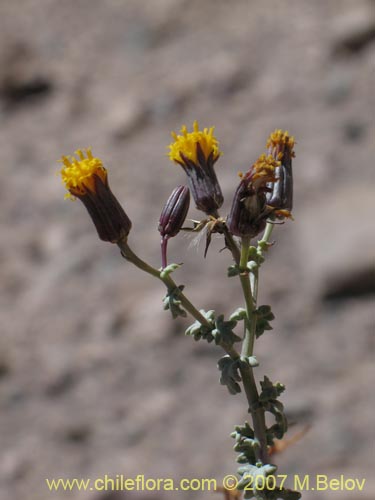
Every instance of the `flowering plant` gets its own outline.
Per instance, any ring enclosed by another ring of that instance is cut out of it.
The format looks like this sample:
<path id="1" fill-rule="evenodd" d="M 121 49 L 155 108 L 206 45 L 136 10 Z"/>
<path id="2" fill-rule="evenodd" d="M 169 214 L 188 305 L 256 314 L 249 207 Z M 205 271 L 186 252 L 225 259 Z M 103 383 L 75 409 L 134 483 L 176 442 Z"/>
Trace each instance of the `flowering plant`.
<path id="1" fill-rule="evenodd" d="M 294 138 L 284 131 L 277 130 L 271 134 L 266 144 L 267 152 L 260 155 L 245 174 L 240 174 L 240 181 L 233 198 L 229 217 L 223 218 L 219 212 L 224 200 L 214 167 L 221 155 L 218 141 L 214 135 L 214 128 L 200 130 L 198 123 L 194 122 L 192 133 L 183 125 L 180 134 L 172 133 L 173 141 L 169 148 L 169 159 L 181 166 L 186 174 L 188 186 L 179 186 L 174 189 L 162 211 L 158 227 L 161 237 L 161 268 L 156 268 L 141 259 L 128 244 L 131 221 L 109 188 L 107 172 L 100 159 L 93 157 L 90 149 L 86 150 L 86 155 L 79 149 L 77 157 L 62 157 L 61 177 L 68 191 L 68 197 L 80 199 L 88 210 L 100 238 L 118 245 L 124 258 L 142 270 L 163 282 L 167 291 L 163 301 L 165 310 L 169 310 L 173 318 L 190 315 L 196 320 L 184 332 L 195 339 L 214 343 L 222 348 L 224 354 L 218 361 L 221 383 L 234 395 L 244 390 L 251 422 L 236 427 L 232 435 L 235 441 L 234 449 L 238 454 L 237 461 L 240 465 L 234 491 L 225 490 L 226 498 L 239 498 L 240 491 L 244 491 L 244 498 L 297 500 L 301 494 L 265 479 L 275 475 L 277 468 L 271 461 L 271 456 L 277 447 L 275 441 L 283 438 L 288 426 L 283 407 L 279 397 L 285 388 L 280 382 L 273 383 L 266 375 L 257 385 L 254 372 L 259 363 L 254 354 L 254 341 L 270 329 L 274 316 L 269 305 L 258 305 L 258 291 L 259 273 L 267 252 L 272 245 L 271 236 L 275 224 L 286 218 L 291 218 L 293 196 L 292 161 L 294 154 Z M 231 260 L 228 270 L 228 278 L 238 277 L 243 293 L 245 307 L 238 307 L 226 320 L 223 314 L 197 308 L 185 294 L 183 285 L 177 285 L 171 275 L 181 266 L 167 263 L 167 242 L 182 230 L 205 231 L 207 254 L 213 232 L 222 235 Z M 205 214 L 201 221 L 193 221 L 193 227 L 183 227 L 189 208 L 191 194 L 197 208 Z M 273 417 L 274 422 L 267 427 L 266 412 Z M 262 231 L 262 236 L 255 245 L 251 243 Z"/>

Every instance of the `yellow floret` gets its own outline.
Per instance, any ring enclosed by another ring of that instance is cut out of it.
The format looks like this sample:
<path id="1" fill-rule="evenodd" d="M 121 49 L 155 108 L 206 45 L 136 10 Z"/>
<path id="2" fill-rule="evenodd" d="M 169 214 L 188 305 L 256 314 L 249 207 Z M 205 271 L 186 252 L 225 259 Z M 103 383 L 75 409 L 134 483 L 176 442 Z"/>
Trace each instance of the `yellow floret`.
<path id="1" fill-rule="evenodd" d="M 288 219 L 294 220 L 294 219 L 290 211 L 286 209 L 277 209 L 276 211 L 275 209 L 273 213 L 277 216 L 280 217 L 290 218 Z"/>
<path id="2" fill-rule="evenodd" d="M 267 182 L 275 181 L 275 168 L 281 164 L 281 162 L 276 160 L 272 155 L 267 155 L 263 153 L 260 156 L 254 164 L 253 167 L 256 173 L 253 175 L 253 179 L 267 178 Z"/>
<path id="3" fill-rule="evenodd" d="M 187 128 L 184 124 L 181 129 L 181 135 L 178 135 L 174 132 L 170 133 L 175 141 L 169 146 L 170 150 L 168 154 L 170 160 L 179 163 L 183 162 L 181 155 L 181 153 L 188 159 L 192 161 L 196 164 L 198 164 L 197 153 L 197 143 L 199 143 L 205 157 L 207 159 L 212 152 L 213 154 L 214 162 L 222 154 L 219 150 L 219 143 L 213 134 L 214 130 L 214 127 L 209 128 L 204 128 L 203 131 L 199 130 L 199 126 L 197 121 L 194 121 L 193 128 L 193 132 L 188 132 Z"/>
<path id="4" fill-rule="evenodd" d="M 95 176 L 98 176 L 105 184 L 107 176 L 107 172 L 100 159 L 93 156 L 90 147 L 85 150 L 87 158 L 85 156 L 83 150 L 77 150 L 76 153 L 78 159 L 74 157 L 63 156 L 60 162 L 63 163 L 63 167 L 60 172 L 61 173 L 62 181 L 69 193 L 64 197 L 74 199 L 74 196 L 84 195 L 88 190 L 95 192 Z"/>
<path id="5" fill-rule="evenodd" d="M 293 150 L 295 143 L 294 136 L 290 136 L 288 132 L 280 129 L 276 129 L 275 131 L 271 133 L 267 141 L 266 146 L 268 148 L 277 148 L 282 150 L 285 147 L 289 148 L 291 155 L 295 155 Z M 282 158 L 282 153 L 280 158 Z"/>

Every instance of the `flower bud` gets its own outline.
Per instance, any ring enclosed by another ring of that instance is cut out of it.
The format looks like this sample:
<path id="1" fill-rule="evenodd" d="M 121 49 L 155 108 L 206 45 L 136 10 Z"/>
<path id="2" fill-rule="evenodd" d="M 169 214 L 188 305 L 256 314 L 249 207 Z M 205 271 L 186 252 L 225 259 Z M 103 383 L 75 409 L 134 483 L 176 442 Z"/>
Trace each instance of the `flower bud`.
<path id="1" fill-rule="evenodd" d="M 61 171 L 62 180 L 66 188 L 70 192 L 65 197 L 73 199 L 78 198 L 85 206 L 97 230 L 100 239 L 114 243 L 116 243 L 129 234 L 131 227 L 131 222 L 118 201 L 110 189 L 108 184 L 107 171 L 104 167 L 101 160 L 92 156 L 91 149 L 86 149 L 87 159 L 81 149 L 76 152 L 78 158 L 63 156 L 61 161 L 63 164 Z"/>
<path id="2" fill-rule="evenodd" d="M 190 200 L 190 195 L 189 188 L 185 186 L 179 186 L 173 190 L 173 191 L 169 197 L 162 211 L 159 221 L 158 229 L 162 237 L 161 243 L 162 255 L 162 267 L 165 268 L 167 264 L 167 259 L 166 255 L 167 251 L 167 242 L 169 238 L 177 235 L 181 228 L 185 220 L 189 208 Z"/>
<path id="3" fill-rule="evenodd" d="M 189 208 L 190 200 L 190 195 L 189 188 L 185 186 L 179 186 L 173 190 L 173 191 L 169 197 L 162 211 L 159 221 L 159 231 L 162 237 L 172 237 L 178 234 L 185 220 Z"/>
<path id="4" fill-rule="evenodd" d="M 270 183 L 266 186 L 270 189 L 266 196 L 268 205 L 276 209 L 275 214 L 280 217 L 289 216 L 293 206 L 293 186 L 292 163 L 292 159 L 295 155 L 293 148 L 294 148 L 295 141 L 293 136 L 289 136 L 288 132 L 280 130 L 275 130 L 269 137 L 267 143 L 268 153 L 276 160 L 281 163 L 275 168 L 275 175 L 276 179 L 274 183 Z"/>
<path id="5" fill-rule="evenodd" d="M 229 230 L 233 235 L 241 237 L 254 237 L 262 231 L 266 224 L 266 220 L 273 208 L 268 207 L 266 201 L 267 183 L 275 181 L 275 169 L 278 164 L 271 155 L 267 157 L 264 153 L 259 158 L 246 174 L 241 176 L 241 180 L 234 196 L 230 213 L 227 222 Z"/>
<path id="6" fill-rule="evenodd" d="M 188 132 L 186 126 L 182 126 L 181 135 L 172 132 L 172 136 L 175 140 L 170 146 L 169 158 L 175 162 L 182 166 L 188 177 L 188 183 L 197 208 L 209 215 L 216 215 L 217 211 L 223 204 L 223 195 L 214 170 L 214 165 L 221 154 L 218 147 L 218 142 L 213 134 L 214 128 L 199 130 L 199 126 L 196 120 L 193 126 L 193 132 Z"/>

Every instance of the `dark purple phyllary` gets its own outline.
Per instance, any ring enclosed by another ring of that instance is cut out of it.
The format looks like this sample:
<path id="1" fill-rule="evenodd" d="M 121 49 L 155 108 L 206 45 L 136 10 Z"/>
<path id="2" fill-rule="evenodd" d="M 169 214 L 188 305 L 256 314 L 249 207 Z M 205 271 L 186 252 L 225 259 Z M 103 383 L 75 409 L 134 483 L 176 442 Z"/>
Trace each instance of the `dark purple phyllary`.
<path id="1" fill-rule="evenodd" d="M 170 160 L 182 166 L 187 176 L 189 187 L 197 208 L 209 215 L 218 217 L 217 211 L 222 205 L 224 200 L 220 186 L 215 172 L 214 165 L 221 155 L 219 148 L 219 144 L 213 133 L 215 127 L 200 129 L 197 120 L 193 125 L 193 131 L 189 133 L 186 126 L 182 126 L 180 136 L 173 132 L 172 135 L 174 141 L 169 147 L 170 151 L 168 155 Z"/>
<path id="2" fill-rule="evenodd" d="M 167 264 L 167 242 L 169 238 L 177 235 L 181 228 L 186 218 L 190 202 L 190 192 L 188 187 L 184 186 L 179 186 L 173 190 L 173 191 L 169 197 L 162 211 L 159 221 L 158 229 L 162 237 L 161 241 L 162 259 L 162 267 L 165 268 Z"/>
<path id="3" fill-rule="evenodd" d="M 279 218 L 290 217 L 293 206 L 293 186 L 292 159 L 295 155 L 294 150 L 295 141 L 293 136 L 290 136 L 288 132 L 280 130 L 275 130 L 269 137 L 267 142 L 268 154 L 273 156 L 273 158 L 279 162 L 275 169 L 275 182 L 268 184 L 269 192 L 266 194 L 267 204 L 275 209 L 275 215 Z"/>
<path id="4" fill-rule="evenodd" d="M 278 163 L 271 155 L 267 157 L 265 154 L 262 154 L 245 175 L 242 175 L 240 183 L 233 198 L 231 210 L 227 220 L 227 224 L 230 231 L 233 235 L 243 238 L 247 237 L 252 238 L 254 237 L 265 228 L 267 219 L 274 210 L 266 204 L 266 193 L 270 190 L 266 186 L 267 183 L 273 183 L 275 179 L 274 171 Z"/>

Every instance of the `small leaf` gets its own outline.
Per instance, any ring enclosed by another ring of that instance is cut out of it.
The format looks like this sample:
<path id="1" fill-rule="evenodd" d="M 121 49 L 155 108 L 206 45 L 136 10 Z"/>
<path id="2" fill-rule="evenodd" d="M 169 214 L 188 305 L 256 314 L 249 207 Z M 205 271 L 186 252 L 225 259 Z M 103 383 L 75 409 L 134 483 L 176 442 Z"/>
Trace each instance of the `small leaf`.
<path id="1" fill-rule="evenodd" d="M 250 246 L 249 249 L 248 256 L 248 260 L 256 260 L 257 256 L 257 248 L 254 246 Z"/>
<path id="2" fill-rule="evenodd" d="M 218 363 L 218 367 L 221 372 L 220 381 L 221 385 L 226 385 L 230 394 L 236 394 L 241 392 L 241 386 L 237 383 L 242 380 L 238 370 L 239 370 L 239 366 L 238 361 L 232 360 L 228 354 L 219 359 Z"/>
<path id="3" fill-rule="evenodd" d="M 172 315 L 173 319 L 175 319 L 180 316 L 185 318 L 187 315 L 186 311 L 181 308 L 181 302 L 178 296 L 180 291 L 184 290 L 184 285 L 180 285 L 180 286 L 172 290 L 168 291 L 164 298 L 163 297 L 164 310 L 170 310 Z"/>
<path id="4" fill-rule="evenodd" d="M 274 438 L 278 439 L 282 439 L 288 428 L 288 424 L 283 405 L 280 401 L 276 400 L 270 400 L 265 406 L 266 411 L 268 411 L 274 415 L 276 423 L 267 429 L 267 436 L 268 442 L 272 443 Z"/>
<path id="5" fill-rule="evenodd" d="M 160 276 L 162 279 L 167 277 L 173 272 L 179 268 L 180 268 L 182 264 L 179 264 L 171 263 L 160 272 Z"/>
<path id="6" fill-rule="evenodd" d="M 258 269 L 259 267 L 258 263 L 256 261 L 252 260 L 248 262 L 246 268 L 251 272 L 252 272 Z"/>
<path id="7" fill-rule="evenodd" d="M 248 357 L 241 357 L 241 362 L 243 362 L 247 364 L 252 368 L 257 367 L 259 366 L 259 362 L 255 356 L 252 356 Z"/>
<path id="8" fill-rule="evenodd" d="M 240 454 L 237 458 L 237 462 L 243 464 L 256 464 L 256 455 L 259 451 L 260 445 L 259 441 L 254 437 L 254 431 L 246 421 L 244 426 L 235 426 L 235 432 L 231 433 L 231 437 L 235 439 L 234 451 Z"/>
<path id="9" fill-rule="evenodd" d="M 246 319 L 247 316 L 246 311 L 244 308 L 238 308 L 230 315 L 229 320 L 240 321 Z"/>
<path id="10" fill-rule="evenodd" d="M 248 464 L 238 468 L 238 473 L 241 477 L 238 483 L 237 488 L 238 490 L 242 490 L 249 486 L 252 493 L 255 494 L 259 491 L 264 491 L 265 482 L 265 478 L 270 475 L 274 475 L 277 470 L 276 466 L 269 464 L 261 465 L 263 464 L 256 465 Z"/>
<path id="11" fill-rule="evenodd" d="M 233 331 L 233 328 L 236 326 L 237 322 L 233 320 L 224 321 L 224 315 L 221 315 L 216 319 L 215 324 L 216 328 L 211 332 L 214 338 L 217 345 L 224 344 L 230 347 L 236 342 L 241 341 L 241 338 L 236 335 Z"/>
<path id="12" fill-rule="evenodd" d="M 240 273 L 239 267 L 236 265 L 232 265 L 228 267 L 227 274 L 228 277 L 233 277 L 239 275 Z"/>
<path id="13" fill-rule="evenodd" d="M 271 310 L 271 307 L 268 305 L 262 305 L 257 308 L 254 313 L 257 319 L 256 328 L 255 334 L 258 339 L 264 332 L 268 330 L 272 330 L 270 323 L 275 317 Z"/>
<path id="14" fill-rule="evenodd" d="M 262 402 L 266 402 L 270 400 L 274 400 L 278 398 L 285 389 L 285 385 L 277 381 L 274 385 L 267 376 L 264 376 L 264 380 L 260 382 L 262 390 L 259 399 Z"/>
<path id="15" fill-rule="evenodd" d="M 197 341 L 203 339 L 209 343 L 213 341 L 214 339 L 212 332 L 215 328 L 215 311 L 213 310 L 206 312 L 204 310 L 200 310 L 200 313 L 203 315 L 210 325 L 210 327 L 203 325 L 198 321 L 196 321 L 186 329 L 185 334 L 191 336 Z"/>

